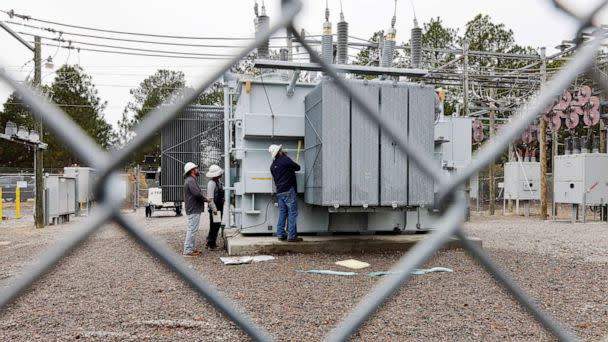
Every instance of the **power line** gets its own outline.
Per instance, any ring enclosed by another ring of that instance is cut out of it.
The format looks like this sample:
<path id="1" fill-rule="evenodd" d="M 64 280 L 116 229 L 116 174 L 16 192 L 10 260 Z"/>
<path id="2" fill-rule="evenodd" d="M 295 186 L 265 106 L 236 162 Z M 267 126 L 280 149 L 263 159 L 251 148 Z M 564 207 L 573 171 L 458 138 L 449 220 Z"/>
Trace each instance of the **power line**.
<path id="1" fill-rule="evenodd" d="M 173 46 L 198 47 L 209 48 L 242 48 L 247 47 L 244 45 L 230 45 L 208 44 L 196 44 L 186 43 L 166 42 L 147 40 L 133 39 L 103 36 L 79 33 L 65 31 L 52 28 L 19 23 L 12 21 L 4 21 L 4 23 L 45 31 L 62 35 L 74 36 L 81 37 L 115 41 L 160 45 Z M 286 46 L 276 45 L 278 46 L 269 46 L 272 48 L 282 48 Z"/>
<path id="2" fill-rule="evenodd" d="M 84 26 L 69 24 L 37 18 L 27 15 L 19 14 L 12 11 L 0 10 L 0 12 L 7 14 L 10 18 L 17 17 L 23 20 L 37 22 L 59 26 L 91 31 L 102 32 L 116 34 L 136 36 L 140 36 L 160 38 L 177 39 L 204 40 L 222 40 L 243 41 L 254 40 L 254 37 L 212 37 L 190 36 L 165 35 L 145 33 L 132 32 L 113 30 Z M 284 39 L 288 37 L 271 37 L 271 39 Z"/>
<path id="3" fill-rule="evenodd" d="M 119 46 L 103 44 L 90 43 L 81 41 L 70 40 L 66 40 L 63 38 L 58 38 L 44 37 L 43 35 L 42 39 L 54 41 L 61 43 L 73 43 L 82 45 L 99 47 L 119 49 L 125 50 L 147 52 L 166 54 L 173 54 L 194 56 L 213 57 L 232 57 L 232 55 L 223 54 L 201 53 L 182 52 L 176 51 L 159 50 L 147 49 L 135 48 L 123 46 Z M 37 35 L 25 32 L 18 31 L 18 33 L 29 36 L 35 36 Z"/>
<path id="4" fill-rule="evenodd" d="M 224 57 L 226 58 L 218 57 L 197 57 L 193 56 L 173 55 L 150 54 L 144 53 L 128 52 L 97 49 L 83 48 L 71 46 L 59 46 L 64 49 L 69 49 L 81 51 L 86 51 L 103 53 L 124 55 L 139 56 L 151 57 L 170 58 L 187 59 L 202 60 L 227 60 L 231 57 Z M 55 47 L 60 47 L 56 44 L 42 43 L 42 45 L 46 46 Z"/>
<path id="5" fill-rule="evenodd" d="M 224 57 L 205 57 L 203 56 L 199 57 L 195 56 L 173 55 L 152 54 L 144 53 L 130 52 L 107 50 L 99 49 L 83 48 L 72 46 L 60 46 L 56 44 L 41 43 L 41 45 L 52 47 L 60 47 L 63 49 L 68 49 L 80 51 L 84 51 L 104 53 L 113 54 L 125 55 L 138 56 L 153 57 L 166 58 L 189 59 L 200 60 L 229 60 L 233 56 L 222 58 Z M 306 60 L 306 58 L 295 58 L 292 60 Z"/>

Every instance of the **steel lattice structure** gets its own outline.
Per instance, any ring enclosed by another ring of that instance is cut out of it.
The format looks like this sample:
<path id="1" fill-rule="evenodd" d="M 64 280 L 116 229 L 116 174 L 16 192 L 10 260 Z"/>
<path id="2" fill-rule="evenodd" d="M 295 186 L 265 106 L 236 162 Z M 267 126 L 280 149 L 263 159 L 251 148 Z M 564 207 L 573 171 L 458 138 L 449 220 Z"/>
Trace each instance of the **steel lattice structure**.
<path id="1" fill-rule="evenodd" d="M 316 62 L 322 66 L 326 75 L 334 79 L 337 87 L 352 98 L 354 103 L 362 108 L 366 115 L 378 125 L 416 165 L 440 184 L 439 199 L 448 206 L 441 219 L 439 228 L 403 256 L 392 269 L 399 273 L 383 279 L 326 337 L 327 341 L 346 341 L 386 301 L 405 283 L 411 278 L 411 271 L 423 264 L 453 236 L 458 238 L 467 252 L 476 259 L 540 323 L 559 340 L 573 341 L 577 338 L 540 309 L 522 289 L 494 263 L 487 253 L 467 239 L 461 228 L 465 215 L 466 202 L 461 188 L 465 181 L 496 158 L 542 111 L 544 107 L 580 74 L 591 70 L 604 89 L 608 89 L 608 80 L 594 68 L 595 59 L 605 34 L 601 28 L 586 43 L 581 43 L 572 59 L 541 91 L 519 110 L 518 116 L 502 129 L 498 135 L 479 150 L 474 162 L 459 175 L 446 179 L 432 160 L 432 156 L 415 153 L 420 150 L 403 137 L 363 100 L 355 96 L 333 67 L 322 60 L 309 44 L 304 41 L 292 22 L 303 6 L 299 0 L 283 0 L 283 14 L 276 24 L 261 34 L 229 61 L 202 80 L 197 88 L 176 103 L 155 109 L 137 128 L 135 138 L 121 150 L 110 152 L 104 151 L 56 106 L 47 102 L 34 90 L 9 77 L 4 70 L 0 70 L 0 78 L 17 91 L 24 101 L 30 105 L 32 112 L 78 156 L 90 166 L 98 169 L 99 179 L 96 187 L 99 200 L 95 212 L 73 234 L 44 252 L 37 262 L 30 266 L 0 293 L 0 308 L 4 310 L 38 279 L 105 223 L 115 222 L 151 253 L 238 326 L 255 341 L 272 341 L 270 334 L 236 309 L 234 304 L 223 296 L 184 263 L 181 257 L 134 224 L 120 212 L 121 199 L 111 190 L 118 180 L 115 172 L 160 129 L 166 125 L 201 93 L 210 86 L 227 70 L 281 28 L 288 28 Z M 584 16 L 578 16 L 562 5 L 559 0 L 554 0 L 553 4 L 579 22 L 578 36 L 584 30 L 597 25 L 595 16 L 608 2 L 603 1 Z"/>

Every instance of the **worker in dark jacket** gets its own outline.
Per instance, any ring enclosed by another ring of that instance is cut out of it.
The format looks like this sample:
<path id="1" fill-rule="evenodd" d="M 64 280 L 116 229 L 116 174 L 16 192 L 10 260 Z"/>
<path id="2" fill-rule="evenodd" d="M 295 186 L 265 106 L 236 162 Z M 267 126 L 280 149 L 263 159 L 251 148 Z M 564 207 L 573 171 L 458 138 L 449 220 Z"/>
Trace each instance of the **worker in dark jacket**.
<path id="1" fill-rule="evenodd" d="M 297 228 L 296 224 L 297 218 L 297 188 L 295 172 L 300 170 L 300 166 L 289 158 L 282 149 L 282 145 L 270 145 L 269 151 L 273 159 L 273 162 L 270 168 L 271 173 L 275 184 L 279 207 L 279 217 L 277 227 L 277 238 L 282 241 L 294 242 L 303 241 L 297 235 Z M 286 235 L 285 228 L 286 220 L 288 226 Z"/>
<path id="2" fill-rule="evenodd" d="M 200 255 L 201 251 L 196 249 L 196 236 L 199 229 L 200 217 L 204 207 L 205 198 L 203 195 L 197 180 L 199 173 L 198 166 L 191 162 L 187 162 L 184 167 L 184 175 L 185 179 L 184 186 L 184 201 L 188 224 L 183 253 L 184 256 L 192 257 Z"/>
<path id="3" fill-rule="evenodd" d="M 218 247 L 216 242 L 219 231 L 221 227 L 221 220 L 223 213 L 225 199 L 223 183 L 220 180 L 225 171 L 217 165 L 211 165 L 206 175 L 209 180 L 207 186 L 207 195 L 210 224 L 209 232 L 206 243 L 206 249 L 214 249 Z"/>

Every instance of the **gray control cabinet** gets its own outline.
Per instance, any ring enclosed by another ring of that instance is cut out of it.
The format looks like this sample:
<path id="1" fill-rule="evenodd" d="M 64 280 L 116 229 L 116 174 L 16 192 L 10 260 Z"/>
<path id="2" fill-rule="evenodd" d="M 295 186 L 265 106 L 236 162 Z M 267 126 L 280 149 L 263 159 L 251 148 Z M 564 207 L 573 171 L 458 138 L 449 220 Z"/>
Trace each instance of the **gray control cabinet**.
<path id="1" fill-rule="evenodd" d="M 504 164 L 504 198 L 514 200 L 540 200 L 540 162 L 515 162 L 509 162 Z"/>
<path id="2" fill-rule="evenodd" d="M 581 153 L 583 154 L 562 155 L 555 157 L 555 171 L 554 190 L 556 203 L 566 203 L 586 205 L 602 205 L 608 203 L 608 155 L 600 153 Z"/>

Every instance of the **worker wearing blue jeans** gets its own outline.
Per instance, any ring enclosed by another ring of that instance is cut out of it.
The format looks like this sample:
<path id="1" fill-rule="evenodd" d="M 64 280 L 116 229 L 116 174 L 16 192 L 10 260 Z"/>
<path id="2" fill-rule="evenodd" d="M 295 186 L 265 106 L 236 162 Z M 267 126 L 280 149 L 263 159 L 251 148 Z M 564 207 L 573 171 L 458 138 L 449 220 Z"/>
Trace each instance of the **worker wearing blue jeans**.
<path id="1" fill-rule="evenodd" d="M 277 193 L 279 209 L 279 215 L 277 227 L 277 237 L 281 240 L 285 240 L 292 241 L 297 240 L 297 199 L 297 195 L 294 188 L 290 188 L 287 192 Z M 285 230 L 285 224 L 287 220 L 287 236 Z"/>
<path id="2" fill-rule="evenodd" d="M 269 150 L 273 160 L 270 170 L 276 187 L 279 209 L 279 219 L 277 225 L 277 236 L 281 241 L 296 242 L 303 241 L 297 235 L 297 197 L 296 190 L 297 188 L 295 172 L 300 170 L 300 166 L 289 158 L 284 152 L 281 145 L 270 145 Z M 287 221 L 287 235 L 285 231 L 285 225 Z"/>

